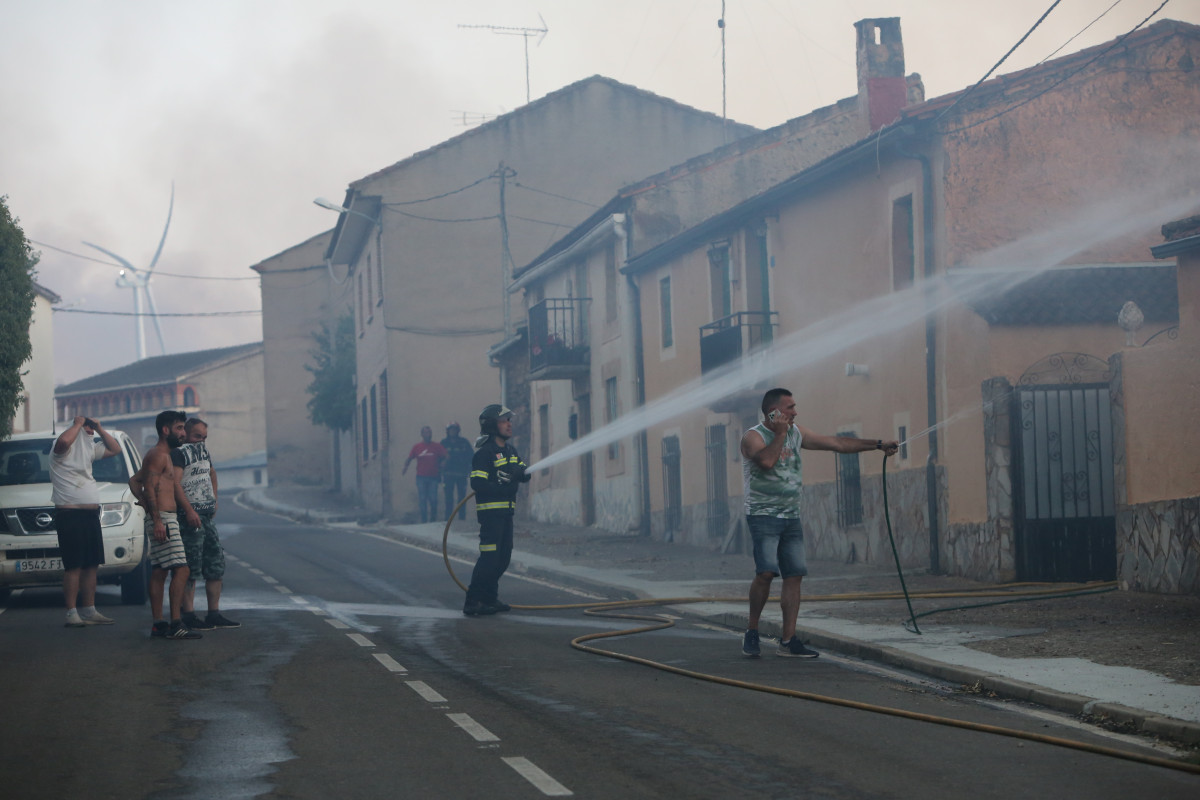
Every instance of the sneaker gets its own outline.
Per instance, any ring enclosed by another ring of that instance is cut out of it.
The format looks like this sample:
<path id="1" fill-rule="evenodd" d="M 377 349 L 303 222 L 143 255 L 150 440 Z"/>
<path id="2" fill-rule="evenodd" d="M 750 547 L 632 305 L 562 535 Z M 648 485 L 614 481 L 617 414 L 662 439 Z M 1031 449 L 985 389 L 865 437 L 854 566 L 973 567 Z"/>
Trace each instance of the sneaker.
<path id="1" fill-rule="evenodd" d="M 66 613 L 66 617 L 64 627 L 80 628 L 85 627 L 87 623 L 82 618 L 76 609 L 71 609 Z"/>
<path id="2" fill-rule="evenodd" d="M 806 658 L 815 658 L 819 657 L 819 653 L 806 647 L 797 637 L 793 636 L 790 640 L 780 642 L 777 655 L 783 657 Z"/>
<path id="3" fill-rule="evenodd" d="M 502 613 L 512 611 L 512 606 L 497 599 L 485 605 L 492 609 L 492 613 Z"/>
<path id="4" fill-rule="evenodd" d="M 94 610 L 91 614 L 78 614 L 85 625 L 111 625 L 115 623 L 114 620 L 103 615 Z"/>
<path id="5" fill-rule="evenodd" d="M 756 629 L 748 629 L 744 634 L 743 639 L 742 650 L 743 654 L 749 657 L 759 657 L 761 652 L 759 633 Z"/>
<path id="6" fill-rule="evenodd" d="M 201 634 L 191 630 L 180 621 L 172 622 L 169 629 L 165 634 L 165 638 L 172 639 L 198 639 L 203 638 Z"/>
<path id="7" fill-rule="evenodd" d="M 169 630 L 169 624 L 164 620 L 154 621 L 150 633 L 150 637 L 165 637 Z"/>
<path id="8" fill-rule="evenodd" d="M 463 608 L 463 614 L 467 616 L 481 616 L 495 614 L 497 610 L 490 605 L 475 601 L 467 601 Z"/>
<path id="9" fill-rule="evenodd" d="M 182 622 L 184 626 L 191 630 L 198 630 L 205 631 L 214 629 L 214 625 L 201 619 L 193 612 L 184 612 L 182 615 Z"/>
<path id="10" fill-rule="evenodd" d="M 205 623 L 208 629 L 231 629 L 241 627 L 241 623 L 233 621 L 223 616 L 220 612 L 210 611 L 206 617 Z"/>

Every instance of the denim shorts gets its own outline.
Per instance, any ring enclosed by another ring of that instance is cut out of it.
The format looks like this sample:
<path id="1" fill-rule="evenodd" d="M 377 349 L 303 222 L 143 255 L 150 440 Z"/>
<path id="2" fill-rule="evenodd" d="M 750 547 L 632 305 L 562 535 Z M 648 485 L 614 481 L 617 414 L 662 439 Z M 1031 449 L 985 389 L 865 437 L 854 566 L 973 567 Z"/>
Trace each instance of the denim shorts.
<path id="1" fill-rule="evenodd" d="M 755 515 L 746 517 L 752 539 L 756 574 L 770 573 L 786 578 L 808 575 L 802 528 L 799 518 L 779 518 Z"/>

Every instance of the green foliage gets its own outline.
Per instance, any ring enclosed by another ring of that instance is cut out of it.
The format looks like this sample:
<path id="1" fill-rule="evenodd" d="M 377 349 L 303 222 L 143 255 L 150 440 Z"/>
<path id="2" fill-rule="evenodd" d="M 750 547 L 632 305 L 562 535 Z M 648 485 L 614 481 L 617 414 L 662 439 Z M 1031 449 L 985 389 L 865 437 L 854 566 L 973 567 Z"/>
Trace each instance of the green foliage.
<path id="1" fill-rule="evenodd" d="M 6 438 L 11 432 L 13 419 L 24 392 L 21 366 L 30 358 L 32 350 L 29 332 L 35 299 L 34 278 L 37 259 L 17 220 L 11 215 L 5 196 L 0 196 L 0 438 Z"/>
<path id="2" fill-rule="evenodd" d="M 307 404 L 310 420 L 315 424 L 324 426 L 337 431 L 348 431 L 352 427 L 355 409 L 354 376 L 356 371 L 354 323 L 352 314 L 347 314 L 338 319 L 335 330 L 331 332 L 329 325 L 323 325 L 321 330 L 313 334 L 317 347 L 309 352 L 315 364 L 304 366 L 314 377 L 307 389 L 310 398 Z"/>

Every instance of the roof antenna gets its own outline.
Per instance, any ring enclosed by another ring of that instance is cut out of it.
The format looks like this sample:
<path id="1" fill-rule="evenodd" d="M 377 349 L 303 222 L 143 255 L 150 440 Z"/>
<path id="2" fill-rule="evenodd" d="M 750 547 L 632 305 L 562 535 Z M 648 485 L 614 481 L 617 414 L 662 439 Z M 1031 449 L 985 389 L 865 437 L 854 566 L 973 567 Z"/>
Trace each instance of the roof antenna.
<path id="1" fill-rule="evenodd" d="M 458 28 L 486 29 L 501 35 L 511 35 L 522 36 L 524 41 L 524 48 L 526 83 L 526 104 L 530 102 L 531 97 L 530 86 L 530 74 L 528 44 L 529 38 L 540 33 L 538 41 L 539 47 L 548 32 L 548 27 L 539 12 L 540 28 L 495 26 L 496 25 L 480 25 L 458 24 Z"/>
<path id="2" fill-rule="evenodd" d="M 723 142 L 728 144 L 727 117 L 726 68 L 726 38 L 725 31 L 726 27 L 725 20 L 725 0 L 721 1 L 721 16 L 718 20 L 717 25 L 721 32 L 721 61 L 722 83 L 722 124 Z"/>

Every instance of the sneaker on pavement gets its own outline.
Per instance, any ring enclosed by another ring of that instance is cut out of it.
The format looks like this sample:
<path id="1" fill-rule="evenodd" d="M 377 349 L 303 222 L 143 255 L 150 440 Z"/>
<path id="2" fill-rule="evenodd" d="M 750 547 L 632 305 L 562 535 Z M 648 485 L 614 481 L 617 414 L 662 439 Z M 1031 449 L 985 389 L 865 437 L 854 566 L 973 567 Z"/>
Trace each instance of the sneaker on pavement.
<path id="1" fill-rule="evenodd" d="M 196 630 L 203 631 L 212 630 L 214 626 L 198 617 L 194 612 L 184 612 L 182 615 L 182 622 L 184 626 L 191 630 Z"/>
<path id="2" fill-rule="evenodd" d="M 154 621 L 150 633 L 150 637 L 165 637 L 169 630 L 169 624 L 164 620 Z"/>
<path id="3" fill-rule="evenodd" d="M 67 627 L 80 628 L 85 627 L 87 623 L 82 618 L 76 609 L 70 609 L 66 614 L 64 626 Z"/>
<path id="4" fill-rule="evenodd" d="M 783 657 L 806 658 L 815 658 L 819 657 L 819 653 L 806 647 L 804 643 L 797 637 L 793 636 L 790 640 L 780 642 L 777 655 Z"/>
<path id="5" fill-rule="evenodd" d="M 165 638 L 172 639 L 198 639 L 203 638 L 201 634 L 191 630 L 180 621 L 172 622 L 169 629 L 165 634 Z"/>
<path id="6" fill-rule="evenodd" d="M 495 609 L 489 605 L 476 601 L 467 601 L 463 608 L 463 614 L 467 616 L 479 616 L 490 615 L 496 613 Z"/>
<path id="7" fill-rule="evenodd" d="M 79 613 L 79 617 L 85 625 L 111 625 L 115 623 L 114 620 L 103 615 L 96 611 L 94 611 L 90 614 Z"/>
<path id="8" fill-rule="evenodd" d="M 210 612 L 207 614 L 205 622 L 208 629 L 231 629 L 241 627 L 241 623 L 233 621 L 225 617 L 219 612 Z"/>
<path id="9" fill-rule="evenodd" d="M 743 638 L 742 650 L 743 654 L 749 657 L 759 657 L 761 652 L 759 632 L 755 629 L 749 629 L 745 631 Z"/>

